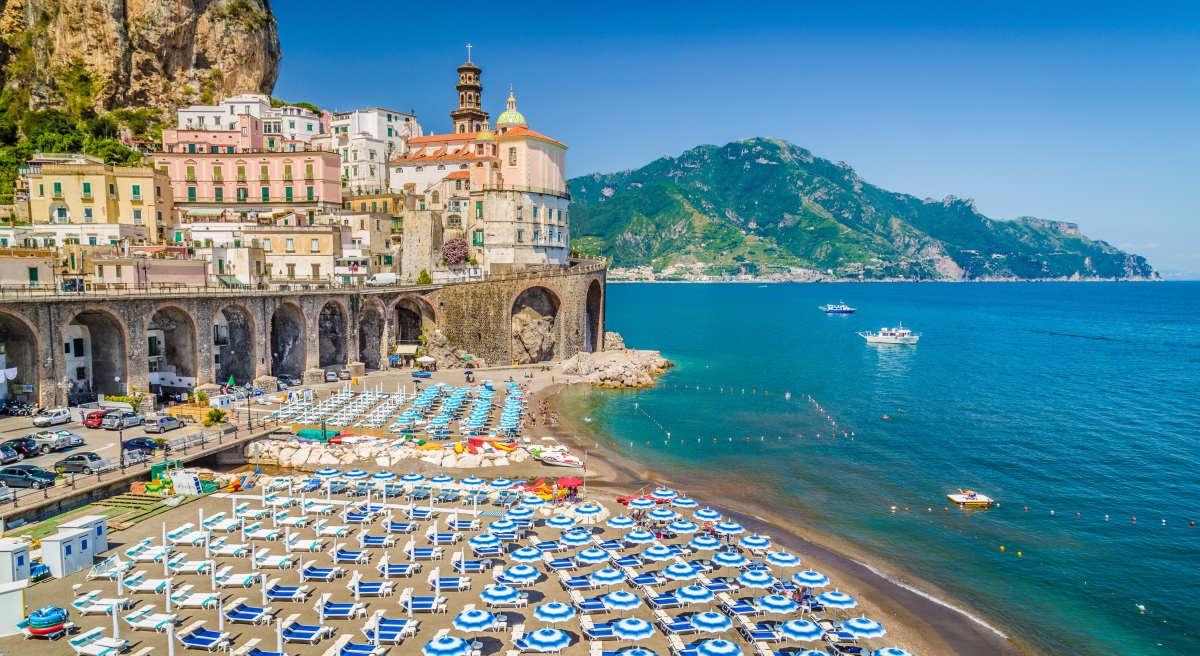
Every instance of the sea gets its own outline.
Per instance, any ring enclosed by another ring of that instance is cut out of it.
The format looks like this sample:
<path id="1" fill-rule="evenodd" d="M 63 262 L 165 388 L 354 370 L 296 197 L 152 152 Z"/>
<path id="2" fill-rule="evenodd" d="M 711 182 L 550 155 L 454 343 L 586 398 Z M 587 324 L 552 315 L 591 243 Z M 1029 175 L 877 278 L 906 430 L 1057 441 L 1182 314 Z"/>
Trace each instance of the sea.
<path id="1" fill-rule="evenodd" d="M 732 498 L 838 539 L 911 574 L 1039 651 L 1052 654 L 1200 654 L 1200 491 L 1200 283 L 609 284 L 605 322 L 632 347 L 660 350 L 677 364 L 650 389 L 635 391 L 578 390 L 563 401 L 592 438 L 648 471 L 710 491 L 708 501 Z M 922 334 L 918 346 L 870 346 L 857 332 L 900 324 Z M 999 507 L 977 512 L 948 507 L 946 494 L 971 488 L 999 500 Z M 825 315 L 818 306 L 841 301 L 858 309 L 852 316 Z"/>

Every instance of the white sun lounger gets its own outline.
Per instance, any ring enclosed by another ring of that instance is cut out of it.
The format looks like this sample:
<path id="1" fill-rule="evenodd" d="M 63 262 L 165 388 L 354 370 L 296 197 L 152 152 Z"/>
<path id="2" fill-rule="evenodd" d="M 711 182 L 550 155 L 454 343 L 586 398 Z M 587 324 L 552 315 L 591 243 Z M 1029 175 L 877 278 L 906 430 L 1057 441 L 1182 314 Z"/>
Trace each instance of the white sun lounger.
<path id="1" fill-rule="evenodd" d="M 165 590 L 167 579 L 163 578 L 157 578 L 151 579 L 146 577 L 146 571 L 140 571 L 124 581 L 124 586 L 132 592 L 137 593 L 144 593 L 151 592 L 156 594 L 161 593 Z"/>
<path id="2" fill-rule="evenodd" d="M 259 573 L 238 573 L 232 572 L 232 567 L 226 566 L 218 570 L 215 577 L 217 585 L 221 588 L 232 587 L 249 587 L 259 581 Z"/>
<path id="3" fill-rule="evenodd" d="M 104 628 L 97 627 L 69 640 L 70 645 L 76 654 L 87 656 L 107 656 L 120 653 L 128 644 L 127 640 L 110 638 L 104 635 Z"/>
<path id="4" fill-rule="evenodd" d="M 154 605 L 144 605 L 123 618 L 130 627 L 135 630 L 153 630 L 157 632 L 165 632 L 168 626 L 175 623 L 179 616 L 174 614 L 153 613 Z"/>
<path id="5" fill-rule="evenodd" d="M 97 614 L 109 614 L 115 609 L 127 609 L 131 604 L 131 600 L 127 598 L 100 598 L 100 590 L 94 590 L 84 595 L 72 602 L 71 606 L 82 615 Z"/>
<path id="6" fill-rule="evenodd" d="M 203 593 L 193 592 L 191 584 L 182 588 L 177 592 L 172 594 L 171 598 L 172 602 L 182 608 L 215 608 L 218 603 L 219 597 L 211 593 Z"/>
<path id="7" fill-rule="evenodd" d="M 344 537 L 348 536 L 351 530 L 349 526 L 341 525 L 329 525 L 328 520 L 321 520 L 314 525 L 318 535 L 322 536 L 337 537 Z"/>
<path id="8" fill-rule="evenodd" d="M 254 556 L 257 560 L 257 566 L 260 568 L 289 569 L 293 568 L 292 555 L 282 555 L 274 556 L 270 555 L 268 550 L 262 549 Z"/>

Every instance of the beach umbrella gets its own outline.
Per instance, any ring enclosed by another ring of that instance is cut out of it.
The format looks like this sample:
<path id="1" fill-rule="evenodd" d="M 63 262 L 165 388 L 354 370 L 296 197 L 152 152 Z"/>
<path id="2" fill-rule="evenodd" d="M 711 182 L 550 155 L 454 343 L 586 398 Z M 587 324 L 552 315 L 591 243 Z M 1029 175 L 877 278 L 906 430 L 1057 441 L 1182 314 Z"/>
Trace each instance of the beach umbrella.
<path id="1" fill-rule="evenodd" d="M 674 520 L 679 516 L 675 512 L 667 508 L 659 507 L 649 511 L 646 516 L 653 521 L 662 522 L 669 522 Z"/>
<path id="2" fill-rule="evenodd" d="M 772 552 L 767 554 L 766 560 L 769 564 L 785 568 L 796 567 L 800 565 L 800 559 L 796 556 L 787 552 L 781 551 L 779 552 Z"/>
<path id="3" fill-rule="evenodd" d="M 719 521 L 724 517 L 718 512 L 709 508 L 705 508 L 696 511 L 693 515 L 695 518 L 703 522 L 715 522 Z"/>
<path id="4" fill-rule="evenodd" d="M 283 622 L 282 618 L 276 618 L 275 622 L 276 632 L 276 652 L 282 654 L 283 652 Z"/>
<path id="5" fill-rule="evenodd" d="M 401 481 L 405 483 L 418 483 L 424 481 L 425 479 L 424 475 L 417 473 L 411 473 L 405 475 L 400 478 Z"/>
<path id="6" fill-rule="evenodd" d="M 574 508 L 573 512 L 575 516 L 581 519 L 586 519 L 595 517 L 603 512 L 603 508 L 600 506 L 589 502 Z"/>
<path id="7" fill-rule="evenodd" d="M 522 520 L 531 518 L 534 514 L 533 510 L 527 507 L 517 506 L 508 510 L 505 516 L 510 519 L 515 520 Z"/>
<path id="8" fill-rule="evenodd" d="M 484 610 L 472 609 L 460 613 L 453 619 L 453 627 L 458 630 L 468 633 L 473 633 L 490 629 L 496 624 L 497 620 L 496 616 L 492 613 Z"/>
<path id="9" fill-rule="evenodd" d="M 761 609 L 770 613 L 778 613 L 782 614 L 795 612 L 799 606 L 796 602 L 786 597 L 776 594 L 761 596 L 756 601 L 756 605 Z"/>
<path id="10" fill-rule="evenodd" d="M 486 481 L 480 478 L 473 476 L 462 479 L 460 482 L 461 485 L 468 487 L 477 487 L 483 485 Z"/>
<path id="11" fill-rule="evenodd" d="M 547 527 L 565 530 L 573 527 L 577 524 L 574 518 L 563 515 L 557 515 L 546 520 L 545 524 Z"/>
<path id="12" fill-rule="evenodd" d="M 556 484 L 561 487 L 568 488 L 573 488 L 581 486 L 584 482 L 582 480 L 576 477 L 564 477 L 557 480 Z"/>
<path id="13" fill-rule="evenodd" d="M 370 474 L 363 470 L 357 468 L 343 474 L 343 477 L 347 479 L 360 479 L 367 478 Z"/>
<path id="14" fill-rule="evenodd" d="M 594 565 L 608 562 L 611 556 L 607 551 L 594 547 L 578 552 L 575 557 L 576 562 L 581 565 Z"/>
<path id="15" fill-rule="evenodd" d="M 465 656 L 470 653 L 471 649 L 469 643 L 464 639 L 454 636 L 443 636 L 434 638 L 425 644 L 421 651 L 424 656 Z"/>
<path id="16" fill-rule="evenodd" d="M 546 653 L 553 653 L 560 652 L 570 646 L 570 638 L 568 634 L 558 629 L 543 628 L 524 635 L 525 644 L 529 650 Z"/>
<path id="17" fill-rule="evenodd" d="M 781 623 L 778 627 L 780 633 L 785 637 L 792 640 L 801 641 L 816 641 L 821 640 L 824 633 L 823 629 L 815 623 L 804 620 L 793 619 Z"/>
<path id="18" fill-rule="evenodd" d="M 617 611 L 634 610 L 642 605 L 642 599 L 637 595 L 625 590 L 617 590 L 600 597 L 600 601 L 607 610 Z"/>
<path id="19" fill-rule="evenodd" d="M 818 587 L 823 587 L 829 585 L 830 580 L 826 575 L 810 570 L 794 573 L 791 578 L 794 583 L 801 586 Z"/>
<path id="20" fill-rule="evenodd" d="M 715 564 L 723 567 L 738 568 L 745 566 L 749 562 L 745 557 L 738 553 L 733 551 L 718 551 L 713 556 L 711 560 Z"/>
<path id="21" fill-rule="evenodd" d="M 666 579 L 676 581 L 685 580 L 689 580 L 697 577 L 698 571 L 688 563 L 673 563 L 662 569 L 662 574 Z"/>
<path id="22" fill-rule="evenodd" d="M 675 592 L 675 596 L 681 601 L 692 604 L 711 602 L 716 595 L 710 590 L 700 585 L 689 585 L 678 588 Z"/>
<path id="23" fill-rule="evenodd" d="M 167 642 L 168 640 L 167 656 L 175 656 L 175 626 L 173 622 L 167 622 Z"/>
<path id="24" fill-rule="evenodd" d="M 639 529 L 627 533 L 624 537 L 625 541 L 631 544 L 644 544 L 652 542 L 656 540 L 656 536 L 651 532 Z"/>
<path id="25" fill-rule="evenodd" d="M 711 611 L 696 613 L 691 616 L 689 621 L 697 631 L 707 633 L 722 633 L 733 628 L 733 623 L 731 618 L 722 613 Z"/>
<path id="26" fill-rule="evenodd" d="M 385 481 L 395 479 L 397 475 L 394 473 L 385 471 L 381 471 L 372 475 L 370 479 L 377 481 Z"/>
<path id="27" fill-rule="evenodd" d="M 825 607 L 837 609 L 851 609 L 857 606 L 856 600 L 848 594 L 836 590 L 823 592 L 817 596 L 817 600 Z"/>
<path id="28" fill-rule="evenodd" d="M 519 584 L 526 584 L 534 582 L 541 576 L 541 572 L 536 568 L 529 565 L 521 564 L 504 570 L 503 574 L 505 578 L 514 583 Z"/>
<path id="29" fill-rule="evenodd" d="M 699 504 L 694 500 L 685 496 L 675 498 L 671 502 L 671 506 L 681 509 L 695 509 Z"/>
<path id="30" fill-rule="evenodd" d="M 512 603 L 520 597 L 520 593 L 517 589 L 510 586 L 494 584 L 485 587 L 480 596 L 483 601 L 490 604 L 499 603 Z"/>
<path id="31" fill-rule="evenodd" d="M 677 534 L 687 534 L 694 533 L 700 529 L 693 521 L 681 520 L 674 521 L 667 526 L 668 529 Z"/>
<path id="32" fill-rule="evenodd" d="M 722 544 L 720 540 L 709 535 L 700 535 L 691 539 L 688 544 L 693 548 L 699 550 L 705 550 L 710 551 L 719 549 Z"/>
<path id="33" fill-rule="evenodd" d="M 753 588 L 770 588 L 776 584 L 776 579 L 766 572 L 757 570 L 745 571 L 737 577 L 737 581 L 744 587 Z"/>
<path id="34" fill-rule="evenodd" d="M 574 618 L 576 614 L 575 609 L 570 605 L 559 602 L 550 602 L 541 605 L 535 608 L 533 614 L 535 618 L 548 623 L 555 623 L 568 621 Z"/>
<path id="35" fill-rule="evenodd" d="M 878 622 L 865 617 L 851 618 L 844 621 L 841 626 L 842 630 L 851 634 L 858 638 L 876 638 L 881 637 L 886 634 L 886 629 Z"/>
<path id="36" fill-rule="evenodd" d="M 654 630 L 652 625 L 644 619 L 638 618 L 623 618 L 612 623 L 611 627 L 614 636 L 621 640 L 639 641 L 649 638 L 654 635 Z"/>
<path id="37" fill-rule="evenodd" d="M 515 562 L 520 563 L 527 563 L 538 562 L 543 559 L 543 554 L 539 549 L 532 547 L 521 547 L 509 553 L 509 558 Z"/>
<path id="38" fill-rule="evenodd" d="M 591 535 L 582 531 L 568 531 L 561 536 L 559 540 L 561 543 L 569 547 L 579 547 L 591 543 L 592 539 Z"/>
<path id="39" fill-rule="evenodd" d="M 510 519 L 501 519 L 489 524 L 489 531 L 501 532 L 514 531 L 517 527 L 516 522 Z"/>
<path id="40" fill-rule="evenodd" d="M 482 533 L 472 537 L 468 541 L 471 547 L 482 548 L 496 546 L 500 544 L 500 539 L 495 535 L 491 533 Z"/>
<path id="41" fill-rule="evenodd" d="M 504 478 L 498 478 L 492 480 L 488 485 L 494 489 L 505 489 L 509 488 L 513 486 L 513 482 L 511 480 Z"/>
<path id="42" fill-rule="evenodd" d="M 668 547 L 663 545 L 655 544 L 647 548 L 641 552 L 641 557 L 647 560 L 655 562 L 671 560 L 675 557 L 675 552 Z"/>
<path id="43" fill-rule="evenodd" d="M 637 525 L 636 521 L 629 517 L 624 515 L 619 515 L 611 517 L 607 520 L 606 525 L 612 528 L 620 530 L 631 528 Z"/>
<path id="44" fill-rule="evenodd" d="M 769 538 L 757 535 L 750 535 L 739 539 L 739 544 L 746 549 L 756 550 L 760 550 L 769 548 L 771 543 Z"/>
<path id="45" fill-rule="evenodd" d="M 520 502 L 520 506 L 527 508 L 536 508 L 546 504 L 546 500 L 534 494 L 523 496 Z"/>
<path id="46" fill-rule="evenodd" d="M 677 498 L 679 495 L 674 491 L 668 488 L 660 487 L 653 491 L 650 496 L 657 500 L 671 500 Z"/>
<path id="47" fill-rule="evenodd" d="M 652 499 L 644 497 L 639 497 L 628 501 L 627 506 L 633 510 L 647 510 L 657 507 L 657 503 Z"/>
<path id="48" fill-rule="evenodd" d="M 434 477 L 428 480 L 432 484 L 441 486 L 448 485 L 454 483 L 455 478 L 447 475 L 442 474 Z"/>
<path id="49" fill-rule="evenodd" d="M 622 582 L 626 580 L 626 575 L 622 571 L 610 568 L 604 568 L 593 573 L 588 577 L 590 581 L 597 585 L 606 586 L 610 586 Z"/>
<path id="50" fill-rule="evenodd" d="M 737 644 L 726 640 L 718 639 L 706 640 L 697 645 L 695 649 L 697 656 L 741 656 L 743 652 Z"/>
<path id="51" fill-rule="evenodd" d="M 736 522 L 729 520 L 715 524 L 714 529 L 717 533 L 724 535 L 734 535 L 744 532 L 744 527 Z"/>
<path id="52" fill-rule="evenodd" d="M 640 647 L 633 647 L 621 651 L 621 656 L 658 656 L 656 653 Z"/>
<path id="53" fill-rule="evenodd" d="M 327 467 L 317 471 L 314 475 L 319 478 L 330 478 L 338 476 L 341 472 L 337 469 Z"/>
<path id="54" fill-rule="evenodd" d="M 910 652 L 901 648 L 891 647 L 878 649 L 872 652 L 872 656 L 915 656 Z"/>

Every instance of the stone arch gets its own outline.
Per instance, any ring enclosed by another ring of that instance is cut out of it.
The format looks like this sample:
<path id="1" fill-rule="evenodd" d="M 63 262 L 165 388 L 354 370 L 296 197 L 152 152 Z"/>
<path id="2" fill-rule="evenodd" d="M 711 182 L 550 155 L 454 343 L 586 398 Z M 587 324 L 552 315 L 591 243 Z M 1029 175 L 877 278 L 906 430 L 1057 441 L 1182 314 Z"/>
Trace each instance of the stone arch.
<path id="1" fill-rule="evenodd" d="M 533 283 L 524 287 L 515 295 L 510 304 L 510 351 L 513 360 L 523 364 L 534 363 L 554 358 L 561 339 L 561 326 L 558 317 L 562 305 L 561 294 L 553 288 L 543 283 Z"/>
<path id="2" fill-rule="evenodd" d="M 243 385 L 250 384 L 255 378 L 257 357 L 257 326 L 253 313 L 246 307 L 238 303 L 228 303 L 218 309 L 214 315 L 214 340 L 215 380 L 218 384 L 227 383 L 231 375 L 236 383 Z"/>
<path id="3" fill-rule="evenodd" d="M 602 287 L 598 279 L 594 279 L 590 282 L 585 298 L 585 337 L 584 344 L 586 352 L 593 353 L 604 349 L 603 340 L 604 335 L 603 324 L 604 296 Z"/>
<path id="4" fill-rule="evenodd" d="M 114 395 L 124 395 L 129 392 L 128 349 L 127 327 L 117 315 L 103 307 L 89 306 L 71 315 L 64 324 L 64 353 L 67 376 L 71 381 L 71 394 L 87 397 L 93 394 Z M 71 354 L 66 354 L 66 344 L 70 344 Z"/>
<path id="5" fill-rule="evenodd" d="M 0 396 L 6 399 L 21 396 L 27 401 L 36 402 L 40 400 L 40 373 L 39 360 L 40 344 L 37 330 L 31 322 L 22 315 L 4 310 L 0 312 L 0 343 L 3 347 L 3 352 L 0 356 L 0 369 L 17 368 L 16 377 L 10 381 L 0 381 Z M 32 385 L 32 393 L 16 392 L 19 386 Z"/>
<path id="6" fill-rule="evenodd" d="M 394 341 L 398 344 L 417 344 L 422 330 L 429 332 L 435 330 L 439 322 L 436 308 L 427 298 L 420 294 L 408 293 L 400 296 L 392 303 L 392 311 L 395 317 Z"/>
<path id="7" fill-rule="evenodd" d="M 167 394 L 190 393 L 197 383 L 198 364 L 198 329 L 194 317 L 182 307 L 172 304 L 162 304 L 151 312 L 145 328 L 150 392 Z"/>
<path id="8" fill-rule="evenodd" d="M 381 370 L 381 362 L 383 338 L 385 323 L 385 312 L 381 301 L 377 298 L 371 297 L 362 302 L 359 309 L 358 336 L 359 351 L 358 358 L 364 365 L 366 369 Z"/>
<path id="9" fill-rule="evenodd" d="M 321 306 L 318 316 L 318 349 L 319 361 L 318 366 L 323 367 L 334 365 L 345 365 L 347 361 L 347 348 L 348 332 L 347 325 L 348 313 L 344 305 L 340 301 L 331 299 Z"/>
<path id="10" fill-rule="evenodd" d="M 307 360 L 307 322 L 303 311 L 300 306 L 293 302 L 286 302 L 279 305 L 271 314 L 270 325 L 271 375 L 288 374 L 299 378 L 305 369 Z"/>

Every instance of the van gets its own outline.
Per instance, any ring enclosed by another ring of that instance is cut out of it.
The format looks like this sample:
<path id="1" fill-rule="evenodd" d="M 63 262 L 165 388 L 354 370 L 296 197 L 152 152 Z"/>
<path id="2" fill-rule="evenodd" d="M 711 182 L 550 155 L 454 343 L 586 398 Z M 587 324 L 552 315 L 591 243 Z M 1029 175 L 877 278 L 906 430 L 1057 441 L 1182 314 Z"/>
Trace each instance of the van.
<path id="1" fill-rule="evenodd" d="M 393 285 L 397 284 L 398 279 L 398 275 L 394 273 L 376 273 L 369 277 L 366 282 L 367 285 L 374 286 Z"/>

